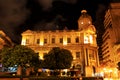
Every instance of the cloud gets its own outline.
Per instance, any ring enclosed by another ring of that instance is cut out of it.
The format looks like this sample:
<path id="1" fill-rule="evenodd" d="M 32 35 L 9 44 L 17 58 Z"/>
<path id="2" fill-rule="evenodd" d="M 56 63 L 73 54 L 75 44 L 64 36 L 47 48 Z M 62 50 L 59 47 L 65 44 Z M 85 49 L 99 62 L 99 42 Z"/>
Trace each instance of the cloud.
<path id="1" fill-rule="evenodd" d="M 52 4 L 53 0 L 38 0 L 39 4 L 42 6 L 43 10 L 46 10 L 52 7 Z"/>
<path id="2" fill-rule="evenodd" d="M 49 21 L 46 21 L 45 19 L 38 23 L 34 26 L 34 30 L 54 30 L 61 29 L 63 26 L 65 21 L 66 21 L 65 17 L 64 19 L 62 15 L 56 15 L 56 16 L 53 20 Z M 62 26 L 61 27 L 61 25 L 62 25 Z"/>
<path id="3" fill-rule="evenodd" d="M 14 38 L 16 34 L 17 36 L 17 30 L 19 30 L 19 27 L 18 26 L 22 24 L 22 22 L 23 24 L 29 14 L 29 10 L 27 10 L 26 6 L 25 8 L 27 0 L 0 0 L 0 28 L 4 30 L 3 31 L 7 33 L 10 37 L 12 39 L 16 39 Z"/>
<path id="4" fill-rule="evenodd" d="M 42 6 L 43 10 L 48 10 L 52 7 L 52 3 L 55 1 L 60 1 L 72 4 L 74 4 L 78 1 L 76 0 L 38 0 L 39 4 Z M 61 6 L 62 6 L 62 5 L 61 4 Z"/>
<path id="5" fill-rule="evenodd" d="M 76 0 L 53 0 L 56 1 L 62 1 L 67 3 L 74 4 L 78 1 Z"/>
<path id="6" fill-rule="evenodd" d="M 17 26 L 24 22 L 29 12 L 25 7 L 26 0 L 20 0 L 22 1 L 16 0 L 0 0 L 0 22 L 3 24 L 8 24 L 8 26 Z"/>
<path id="7" fill-rule="evenodd" d="M 21 33 L 20 28 L 21 30 L 20 25 L 23 24 L 24 24 L 28 17 L 30 13 L 30 12 L 26 7 L 26 3 L 27 5 L 28 0 L 0 0 L 0 29 L 2 29 L 12 40 L 12 41 L 16 42 L 20 42 L 20 31 Z M 52 8 L 52 3 L 55 1 L 62 1 L 68 3 L 75 3 L 73 2 L 77 0 L 36 0 L 40 3 L 38 4 L 41 5 L 43 10 L 50 10 L 48 9 Z M 52 21 L 46 24 L 47 28 L 50 24 L 50 26 L 56 26 L 56 24 L 55 20 Z M 42 21 L 41 24 L 43 23 Z"/>

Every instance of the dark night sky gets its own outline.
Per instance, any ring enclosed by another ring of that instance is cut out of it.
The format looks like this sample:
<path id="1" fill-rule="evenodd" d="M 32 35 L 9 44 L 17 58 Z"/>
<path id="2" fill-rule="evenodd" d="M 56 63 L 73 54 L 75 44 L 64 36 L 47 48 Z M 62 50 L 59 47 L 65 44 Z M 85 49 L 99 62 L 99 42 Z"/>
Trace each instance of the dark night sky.
<path id="1" fill-rule="evenodd" d="M 0 29 L 2 29 L 13 41 L 14 42 L 19 44 L 21 41 L 21 33 L 26 30 L 29 29 L 34 30 L 38 30 L 55 29 L 58 24 L 60 30 L 66 26 L 69 28 L 67 29 L 77 29 L 77 21 L 81 13 L 82 8 L 87 10 L 89 15 L 91 15 L 91 16 L 93 20 L 93 24 L 97 25 L 99 27 L 96 27 L 97 30 L 100 29 L 99 23 L 100 21 L 100 24 L 103 19 L 104 13 L 106 8 L 110 1 L 108 0 L 0 0 Z"/>

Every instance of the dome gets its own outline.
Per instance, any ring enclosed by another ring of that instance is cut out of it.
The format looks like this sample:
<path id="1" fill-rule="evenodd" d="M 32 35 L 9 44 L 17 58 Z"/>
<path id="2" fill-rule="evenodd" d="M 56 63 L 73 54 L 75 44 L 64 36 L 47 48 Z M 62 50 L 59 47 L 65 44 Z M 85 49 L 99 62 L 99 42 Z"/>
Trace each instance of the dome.
<path id="1" fill-rule="evenodd" d="M 81 15 L 78 20 L 78 29 L 80 30 L 85 29 L 90 25 L 92 24 L 92 19 L 90 15 L 88 15 L 86 10 L 82 10 L 81 13 Z"/>

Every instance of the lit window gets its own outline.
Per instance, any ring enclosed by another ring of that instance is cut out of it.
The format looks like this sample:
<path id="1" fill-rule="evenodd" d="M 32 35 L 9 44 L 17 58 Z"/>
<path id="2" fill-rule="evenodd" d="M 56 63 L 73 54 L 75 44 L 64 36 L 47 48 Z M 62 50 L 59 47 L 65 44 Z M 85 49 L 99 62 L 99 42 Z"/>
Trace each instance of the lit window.
<path id="1" fill-rule="evenodd" d="M 40 41 L 40 45 L 43 46 L 44 42 L 42 38 Z"/>
<path id="2" fill-rule="evenodd" d="M 71 43 L 71 38 L 67 38 L 67 43 Z"/>
<path id="3" fill-rule="evenodd" d="M 55 43 L 55 38 L 52 38 L 52 43 Z"/>
<path id="4" fill-rule="evenodd" d="M 89 43 L 89 37 L 87 36 L 85 36 L 84 41 L 84 43 Z"/>
<path id="5" fill-rule="evenodd" d="M 91 34 L 90 36 L 90 42 L 92 45 L 93 42 L 93 38 Z"/>
<path id="6" fill-rule="evenodd" d="M 22 39 L 22 43 L 20 44 L 25 45 L 26 45 L 26 40 L 24 39 Z"/>

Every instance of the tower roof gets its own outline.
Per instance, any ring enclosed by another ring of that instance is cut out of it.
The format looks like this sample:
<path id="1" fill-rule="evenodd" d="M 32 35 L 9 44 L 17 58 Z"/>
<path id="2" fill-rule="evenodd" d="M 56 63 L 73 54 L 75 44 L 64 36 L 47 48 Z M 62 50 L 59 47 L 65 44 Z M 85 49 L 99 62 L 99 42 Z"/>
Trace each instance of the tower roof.
<path id="1" fill-rule="evenodd" d="M 88 15 L 86 10 L 82 10 L 81 13 L 81 15 L 78 20 L 78 28 L 79 30 L 87 28 L 88 26 L 92 24 L 92 19 L 90 15 Z"/>
<path id="2" fill-rule="evenodd" d="M 86 10 L 82 10 L 81 13 L 87 13 L 87 11 Z"/>

